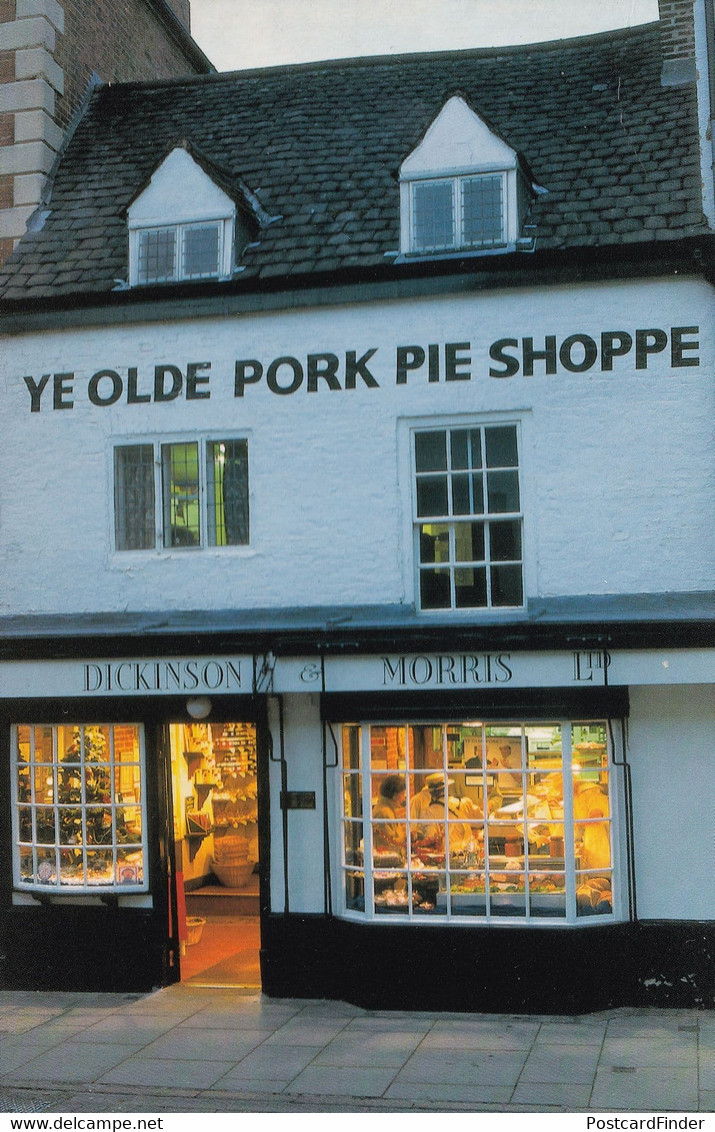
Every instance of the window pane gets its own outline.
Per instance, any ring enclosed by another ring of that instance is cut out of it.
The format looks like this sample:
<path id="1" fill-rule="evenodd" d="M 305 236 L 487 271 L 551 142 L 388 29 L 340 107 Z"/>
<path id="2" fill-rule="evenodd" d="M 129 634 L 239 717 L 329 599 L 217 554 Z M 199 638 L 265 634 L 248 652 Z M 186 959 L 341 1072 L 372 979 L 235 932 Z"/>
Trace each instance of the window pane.
<path id="1" fill-rule="evenodd" d="M 486 457 L 487 467 L 493 468 L 498 467 L 518 467 L 517 432 L 515 426 L 505 426 L 503 427 L 489 427 L 485 429 Z"/>
<path id="2" fill-rule="evenodd" d="M 504 242 L 502 196 L 502 175 L 464 179 L 461 181 L 462 197 L 462 242 L 466 245 L 478 245 L 500 243 Z"/>
<path id="3" fill-rule="evenodd" d="M 405 765 L 405 729 L 401 727 L 383 727 L 375 726 L 370 729 L 370 741 L 371 763 L 373 769 L 396 770 Z"/>
<path id="4" fill-rule="evenodd" d="M 480 514 L 484 513 L 483 486 L 483 478 L 481 474 L 473 475 L 459 474 L 452 477 L 453 506 L 452 511 L 453 515 Z"/>
<path id="5" fill-rule="evenodd" d="M 484 523 L 460 523 L 455 526 L 455 558 L 457 562 L 483 562 L 485 557 Z"/>
<path id="6" fill-rule="evenodd" d="M 451 430 L 450 436 L 451 446 L 451 467 L 456 470 L 463 469 L 478 469 L 482 467 L 481 452 L 481 438 L 479 429 L 467 430 Z"/>
<path id="7" fill-rule="evenodd" d="M 457 608 L 484 608 L 487 604 L 486 569 L 482 567 L 476 568 L 462 568 L 455 569 L 455 604 Z"/>
<path id="8" fill-rule="evenodd" d="M 418 250 L 432 250 L 454 247 L 456 241 L 455 230 L 453 181 L 413 185 L 413 249 Z"/>
<path id="9" fill-rule="evenodd" d="M 447 466 L 446 449 L 446 434 L 443 430 L 435 432 L 419 432 L 415 434 L 415 456 L 417 472 L 438 471 L 446 470 Z"/>
<path id="10" fill-rule="evenodd" d="M 343 766 L 345 769 L 356 770 L 360 767 L 360 737 L 361 731 L 359 727 L 355 726 L 345 726 L 342 730 L 342 750 Z"/>
<path id="11" fill-rule="evenodd" d="M 362 776 L 358 774 L 350 773 L 344 775 L 343 783 L 344 799 L 344 813 L 346 817 L 353 818 L 362 818 Z"/>
<path id="12" fill-rule="evenodd" d="M 155 547 L 155 500 L 154 477 L 154 454 L 152 445 L 133 445 L 116 447 L 114 454 L 115 545 L 117 550 L 149 549 Z"/>
<path id="13" fill-rule="evenodd" d="M 195 442 L 162 446 L 162 477 L 164 532 L 164 546 L 169 547 L 200 545 L 198 446 Z"/>
<path id="14" fill-rule="evenodd" d="M 140 283 L 160 282 L 174 279 L 176 275 L 176 229 L 160 229 L 140 232 L 139 237 L 139 251 L 138 278 Z"/>
<path id="15" fill-rule="evenodd" d="M 522 574 L 520 566 L 492 566 L 491 571 L 492 605 L 496 607 L 504 607 L 519 606 L 523 604 L 523 595 Z"/>
<path id="16" fill-rule="evenodd" d="M 510 562 L 519 561 L 521 557 L 521 525 L 519 520 L 511 520 L 507 521 L 493 522 L 489 524 L 491 557 L 492 562 Z"/>
<path id="17" fill-rule="evenodd" d="M 449 562 L 449 526 L 442 524 L 425 524 L 420 529 L 420 562 L 425 564 Z"/>
<path id="18" fill-rule="evenodd" d="M 210 546 L 243 545 L 249 543 L 249 514 L 247 441 L 243 440 L 208 441 L 207 446 L 208 523 L 208 542 Z"/>
<path id="19" fill-rule="evenodd" d="M 220 239 L 219 228 L 217 224 L 198 227 L 190 227 L 183 230 L 183 245 L 182 278 L 209 277 L 219 275 L 219 257 Z"/>
<path id="20" fill-rule="evenodd" d="M 436 476 L 418 478 L 417 487 L 417 513 L 419 517 L 434 516 L 446 516 L 448 512 L 447 477 Z"/>
<path id="21" fill-rule="evenodd" d="M 520 511 L 518 473 L 514 471 L 500 471 L 498 472 L 489 472 L 487 477 L 488 489 L 488 508 L 490 513 L 503 513 Z"/>
<path id="22" fill-rule="evenodd" d="M 423 609 L 451 608 L 451 595 L 449 570 L 421 570 L 420 575 L 420 602 Z"/>

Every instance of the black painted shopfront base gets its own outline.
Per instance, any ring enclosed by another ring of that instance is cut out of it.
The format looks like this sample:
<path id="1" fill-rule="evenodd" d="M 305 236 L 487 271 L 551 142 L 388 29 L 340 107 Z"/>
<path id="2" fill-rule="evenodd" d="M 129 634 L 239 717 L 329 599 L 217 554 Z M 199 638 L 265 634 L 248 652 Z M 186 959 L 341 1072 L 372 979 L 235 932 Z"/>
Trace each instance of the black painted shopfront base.
<path id="1" fill-rule="evenodd" d="M 368 1009 L 382 1009 L 516 1013 L 580 1014 L 618 1007 L 712 1007 L 715 1003 L 715 924 L 695 922 L 645 922 L 565 929 L 523 929 L 511 927 L 416 927 L 354 923 L 323 916 L 268 916 L 262 927 L 262 969 L 264 993 L 275 996 L 341 999 Z"/>
<path id="2" fill-rule="evenodd" d="M 167 943 L 151 910 L 118 908 L 105 905 L 65 906 L 39 904 L 35 906 L 19 906 L 4 910 L 0 937 L 0 989 L 136 992 L 148 991 L 172 981 L 174 973 L 166 967 Z"/>

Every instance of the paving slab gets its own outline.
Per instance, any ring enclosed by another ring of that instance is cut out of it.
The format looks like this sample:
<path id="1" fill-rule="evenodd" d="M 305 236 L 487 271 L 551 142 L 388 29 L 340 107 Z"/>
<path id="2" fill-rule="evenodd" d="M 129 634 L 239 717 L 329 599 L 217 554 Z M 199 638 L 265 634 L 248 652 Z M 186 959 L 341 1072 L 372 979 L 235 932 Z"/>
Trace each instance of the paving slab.
<path id="1" fill-rule="evenodd" d="M 151 1058 L 143 1054 L 130 1057 L 115 1068 L 102 1076 L 101 1083 L 112 1085 L 122 1084 L 137 1087 L 155 1088 L 159 1087 L 198 1090 L 207 1089 L 228 1072 L 232 1067 L 232 1062 L 185 1060 L 168 1060 L 160 1058 Z"/>
<path id="2" fill-rule="evenodd" d="M 562 1045 L 547 1044 L 535 1046 L 529 1054 L 520 1077 L 520 1082 L 570 1084 L 582 1084 L 591 1086 L 599 1061 L 600 1047 L 596 1045 L 577 1045 L 566 1047 Z"/>
<path id="3" fill-rule="evenodd" d="M 50 1082 L 93 1082 L 103 1075 L 106 1071 L 120 1063 L 136 1051 L 136 1047 L 123 1044 L 93 1044 L 64 1042 L 37 1056 L 11 1071 L 3 1071 L 0 1075 L 0 1081 L 6 1083 L 11 1076 L 11 1084 L 21 1083 L 45 1085 Z"/>
<path id="4" fill-rule="evenodd" d="M 215 1061 L 236 1062 L 265 1041 L 272 1031 L 220 1029 L 177 1028 L 144 1046 L 143 1053 L 149 1059 L 190 1060 L 206 1059 Z"/>
<path id="5" fill-rule="evenodd" d="M 380 1097 L 394 1080 L 395 1070 L 390 1068 L 370 1068 L 322 1066 L 309 1065 L 286 1087 L 285 1092 L 291 1093 L 364 1097 Z"/>
<path id="6" fill-rule="evenodd" d="M 694 1112 L 698 1107 L 697 1071 L 693 1068 L 672 1069 L 658 1068 L 636 1068 L 630 1071 L 619 1071 L 619 1067 L 604 1066 L 597 1070 L 590 1107 L 599 1111 L 609 1111 L 623 1108 L 643 1112 L 663 1111 Z"/>
<path id="7" fill-rule="evenodd" d="M 547 1107 L 566 1112 L 587 1111 L 592 1089 L 592 1080 L 586 1083 L 548 1082 L 549 1083 L 520 1080 L 510 1099 L 510 1104 L 520 1104 L 536 1110 Z"/>
<path id="8" fill-rule="evenodd" d="M 252 1051 L 212 1086 L 215 1090 L 243 1092 L 249 1090 L 280 1092 L 298 1076 L 308 1065 L 312 1063 L 323 1047 L 319 1046 L 288 1046 L 281 1049 L 280 1058 L 277 1058 L 275 1048 L 268 1048 L 264 1045 Z"/>
<path id="9" fill-rule="evenodd" d="M 450 1056 L 444 1056 L 444 1052 L 429 1054 L 421 1048 L 408 1060 L 396 1079 L 400 1082 L 420 1082 L 440 1084 L 489 1085 L 515 1087 L 526 1059 L 526 1053 L 510 1051 L 502 1053 L 490 1053 L 482 1050 L 456 1051 Z"/>

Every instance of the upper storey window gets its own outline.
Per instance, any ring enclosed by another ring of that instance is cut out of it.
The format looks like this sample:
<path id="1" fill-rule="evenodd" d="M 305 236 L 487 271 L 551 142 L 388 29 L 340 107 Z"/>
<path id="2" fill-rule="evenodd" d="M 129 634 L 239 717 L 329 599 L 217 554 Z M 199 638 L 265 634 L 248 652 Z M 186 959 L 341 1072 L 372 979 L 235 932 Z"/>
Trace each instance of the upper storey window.
<path id="1" fill-rule="evenodd" d="M 187 147 L 181 145 L 172 150 L 155 171 L 149 182 L 128 207 L 129 251 L 129 281 L 131 286 L 206 279 L 224 279 L 232 276 L 237 258 L 250 238 L 248 219 L 237 206 L 236 200 L 221 188 Z"/>
<path id="2" fill-rule="evenodd" d="M 503 173 L 477 176 L 464 176 L 441 180 L 418 181 L 412 184 L 412 250 L 416 252 L 429 252 L 462 248 L 494 247 L 505 243 L 505 194 Z"/>
<path id="3" fill-rule="evenodd" d="M 217 222 L 144 229 L 138 231 L 138 263 L 137 282 L 141 284 L 218 277 L 221 273 L 222 256 L 225 222 Z"/>
<path id="4" fill-rule="evenodd" d="M 518 154 L 487 126 L 467 105 L 461 97 L 455 96 L 448 101 L 428 130 L 419 146 L 405 159 L 400 170 L 401 196 L 401 252 L 406 255 L 426 255 L 467 251 L 513 250 L 523 243 L 522 232 L 531 197 L 531 187 Z"/>

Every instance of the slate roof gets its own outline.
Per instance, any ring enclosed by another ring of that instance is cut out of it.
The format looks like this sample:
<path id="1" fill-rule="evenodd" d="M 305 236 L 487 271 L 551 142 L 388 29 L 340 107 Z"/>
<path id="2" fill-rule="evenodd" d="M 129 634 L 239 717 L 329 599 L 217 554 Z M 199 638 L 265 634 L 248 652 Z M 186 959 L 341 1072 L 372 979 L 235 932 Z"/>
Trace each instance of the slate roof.
<path id="1" fill-rule="evenodd" d="M 10 301 L 108 294 L 128 275 L 125 208 L 173 143 L 187 139 L 209 162 L 256 193 L 267 214 L 279 217 L 244 254 L 241 271 L 225 287 L 249 289 L 274 281 L 351 273 L 376 280 L 394 267 L 399 244 L 398 169 L 451 94 L 459 93 L 527 160 L 536 182 L 549 191 L 538 196 L 532 215 L 539 249 L 553 251 L 666 241 L 709 233 L 701 203 L 695 86 L 661 87 L 662 56 L 658 23 L 633 29 L 546 44 L 434 54 L 373 58 L 196 77 L 180 81 L 107 85 L 95 94 L 58 167 L 44 225 L 27 234 L 0 274 L 0 294 Z M 181 283 L 161 290 L 181 293 Z"/>

